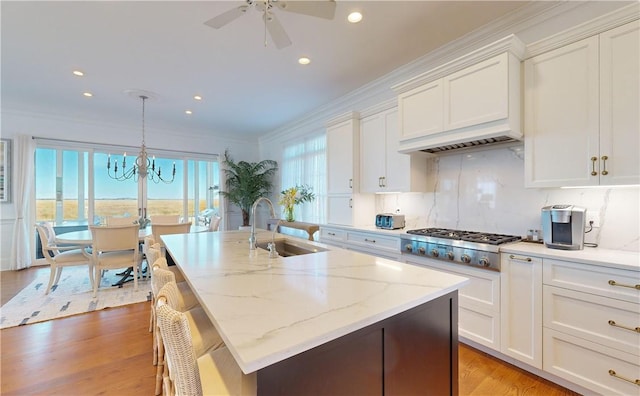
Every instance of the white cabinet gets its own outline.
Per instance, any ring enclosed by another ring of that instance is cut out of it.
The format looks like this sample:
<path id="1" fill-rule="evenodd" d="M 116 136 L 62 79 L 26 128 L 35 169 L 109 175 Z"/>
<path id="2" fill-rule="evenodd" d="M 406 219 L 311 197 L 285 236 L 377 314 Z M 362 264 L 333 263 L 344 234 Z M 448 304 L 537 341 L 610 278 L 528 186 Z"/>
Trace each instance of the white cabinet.
<path id="1" fill-rule="evenodd" d="M 638 394 L 640 378 L 640 324 L 640 271 L 625 270 L 552 259 L 544 259 L 543 276 L 543 303 L 545 308 L 543 318 L 543 343 L 544 347 L 543 370 L 602 394 Z"/>
<path id="2" fill-rule="evenodd" d="M 421 192 L 426 191 L 427 173 L 427 156 L 421 153 L 405 154 L 399 153 L 398 116 L 397 108 L 393 107 L 364 117 L 360 120 L 360 141 L 361 153 L 360 169 L 361 175 L 360 192 L 366 193 L 389 192 Z"/>
<path id="3" fill-rule="evenodd" d="M 539 369 L 542 369 L 542 259 L 528 256 L 513 254 L 501 253 L 501 352 Z"/>
<path id="4" fill-rule="evenodd" d="M 351 250 L 392 260 L 398 260 L 400 257 L 400 236 L 387 234 L 383 231 L 368 231 L 345 228 L 326 226 L 320 226 L 320 242 Z"/>
<path id="5" fill-rule="evenodd" d="M 444 105 L 443 100 L 442 79 L 438 79 L 401 94 L 398 97 L 398 106 L 400 115 L 399 120 L 399 140 L 404 141 L 413 138 L 431 135 L 443 131 Z"/>
<path id="6" fill-rule="evenodd" d="M 490 143 L 517 140 L 522 139 L 521 112 L 521 68 L 520 61 L 524 52 L 524 44 L 516 37 L 512 35 L 393 87 L 398 94 L 399 126 L 399 150 L 405 154 L 419 150 L 435 153 L 452 149 Z"/>
<path id="7" fill-rule="evenodd" d="M 357 168 L 355 167 L 358 163 L 358 145 L 359 117 L 357 113 L 350 113 L 336 120 L 327 127 L 327 194 L 350 194 L 354 191 L 357 191 L 357 184 L 354 188 L 354 183 L 358 182 Z"/>
<path id="8" fill-rule="evenodd" d="M 349 113 L 329 122 L 327 130 L 327 222 L 331 224 L 355 226 L 353 225 L 373 225 L 375 217 L 375 210 L 374 197 L 358 194 L 359 184 L 359 113 Z"/>
<path id="9" fill-rule="evenodd" d="M 637 149 L 640 143 L 639 101 L 640 79 L 640 22 L 636 21 L 611 30 L 579 41 L 534 57 L 525 61 L 525 186 L 530 187 L 585 186 L 590 185 L 640 184 L 640 161 L 637 154 Z"/>
<path id="10" fill-rule="evenodd" d="M 471 282 L 459 289 L 459 335 L 467 339 L 497 351 L 500 350 L 501 337 L 500 332 L 501 328 L 500 323 L 501 304 L 500 293 L 501 285 L 500 273 L 461 265 L 449 264 L 433 259 L 407 255 L 403 258 L 407 263 L 416 265 L 425 266 L 448 273 L 465 277 Z"/>

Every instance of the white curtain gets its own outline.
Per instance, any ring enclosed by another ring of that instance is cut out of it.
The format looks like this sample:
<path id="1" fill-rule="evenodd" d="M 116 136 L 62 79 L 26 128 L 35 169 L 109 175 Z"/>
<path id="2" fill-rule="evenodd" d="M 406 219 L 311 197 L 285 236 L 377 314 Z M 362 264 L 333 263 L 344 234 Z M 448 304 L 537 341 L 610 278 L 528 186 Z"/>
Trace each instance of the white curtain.
<path id="1" fill-rule="evenodd" d="M 326 185 L 326 137 L 324 133 L 319 135 L 306 137 L 303 141 L 293 142 L 285 145 L 283 152 L 282 171 L 282 190 L 299 185 L 305 184 L 311 186 L 316 197 L 315 201 L 298 205 L 295 209 L 295 216 L 297 220 L 314 223 L 325 223 Z"/>
<path id="2" fill-rule="evenodd" d="M 14 162 L 15 167 L 14 176 L 15 176 L 13 188 L 15 201 L 16 217 L 14 228 L 11 261 L 11 269 L 15 270 L 19 269 L 28 268 L 31 264 L 33 256 L 31 245 L 31 233 L 34 227 L 30 224 L 31 204 L 31 191 L 34 184 L 34 160 L 36 145 L 31 136 L 19 135 L 14 140 Z"/>

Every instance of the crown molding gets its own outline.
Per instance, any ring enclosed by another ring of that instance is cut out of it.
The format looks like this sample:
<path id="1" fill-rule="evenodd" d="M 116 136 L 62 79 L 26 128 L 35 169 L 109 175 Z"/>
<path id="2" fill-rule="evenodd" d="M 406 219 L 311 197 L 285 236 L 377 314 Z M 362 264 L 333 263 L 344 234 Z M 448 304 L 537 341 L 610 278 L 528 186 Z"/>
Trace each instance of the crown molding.
<path id="1" fill-rule="evenodd" d="M 640 3 L 637 2 L 613 11 L 602 16 L 570 28 L 546 38 L 530 44 L 527 47 L 526 59 L 569 44 L 614 28 L 635 20 L 640 19 Z"/>
<path id="2" fill-rule="evenodd" d="M 396 108 L 398 104 L 398 100 L 395 96 L 394 98 L 386 100 L 375 105 L 369 107 L 361 111 L 360 110 L 360 115 L 361 119 L 390 109 Z"/>

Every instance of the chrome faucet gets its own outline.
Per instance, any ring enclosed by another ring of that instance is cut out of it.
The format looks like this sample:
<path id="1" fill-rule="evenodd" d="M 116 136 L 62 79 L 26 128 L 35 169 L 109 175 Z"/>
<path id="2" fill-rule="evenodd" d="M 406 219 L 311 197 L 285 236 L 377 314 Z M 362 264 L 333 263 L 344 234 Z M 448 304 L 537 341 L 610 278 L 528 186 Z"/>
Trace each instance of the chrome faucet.
<path id="1" fill-rule="evenodd" d="M 259 197 L 253 204 L 251 208 L 251 216 L 252 222 L 251 229 L 251 233 L 249 238 L 250 250 L 255 250 L 257 247 L 257 242 L 255 234 L 255 227 L 256 219 L 255 215 L 256 209 L 260 202 L 264 200 L 270 208 L 270 212 L 271 218 L 276 218 L 274 207 L 272 203 L 268 198 L 264 197 Z"/>

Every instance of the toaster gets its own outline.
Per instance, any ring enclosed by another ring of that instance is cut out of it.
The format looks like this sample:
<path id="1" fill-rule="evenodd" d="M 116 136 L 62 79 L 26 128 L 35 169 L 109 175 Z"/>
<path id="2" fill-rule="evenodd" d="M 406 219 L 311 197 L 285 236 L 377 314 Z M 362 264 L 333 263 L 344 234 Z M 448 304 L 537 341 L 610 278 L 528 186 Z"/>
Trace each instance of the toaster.
<path id="1" fill-rule="evenodd" d="M 400 214 L 382 213 L 384 214 L 376 214 L 375 226 L 378 228 L 387 229 L 400 229 L 405 227 L 405 216 Z"/>

